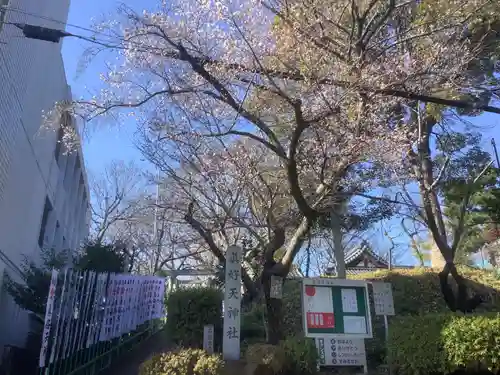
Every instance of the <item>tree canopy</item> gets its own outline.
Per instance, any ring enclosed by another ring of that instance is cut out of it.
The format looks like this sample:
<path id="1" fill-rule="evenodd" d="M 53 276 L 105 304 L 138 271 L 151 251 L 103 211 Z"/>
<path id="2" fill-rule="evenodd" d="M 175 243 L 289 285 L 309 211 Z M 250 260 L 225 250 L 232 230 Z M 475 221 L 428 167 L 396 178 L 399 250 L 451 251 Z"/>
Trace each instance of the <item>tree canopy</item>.
<path id="1" fill-rule="evenodd" d="M 116 36 L 109 42 L 96 37 L 87 57 L 91 57 L 107 49 L 117 52 L 118 61 L 102 74 L 103 87 L 95 97 L 58 105 L 46 119 L 53 119 L 67 112 L 88 120 L 132 113 L 142 130 L 141 151 L 165 174 L 165 197 L 159 206 L 167 208 L 172 222 L 190 227 L 184 234 L 192 240 L 191 247 L 203 243 L 218 261 L 224 262 L 224 244 L 233 243 L 244 233 L 257 241 L 263 266 L 262 281 L 270 315 L 278 316 L 279 306 L 269 298 L 270 275 L 286 276 L 307 238 L 329 224 L 341 211 L 354 220 L 343 220 L 345 228 L 360 228 L 392 214 L 391 204 L 407 204 L 428 229 L 447 263 L 441 274 L 441 286 L 450 310 L 469 311 L 476 302 L 468 300 L 466 287 L 453 262 L 463 237 L 466 215 L 474 192 L 470 187 L 485 176 L 487 164 L 478 169 L 454 168 L 454 163 L 467 162 L 453 154 L 468 145 L 469 137 L 460 135 L 461 116 L 500 111 L 489 102 L 496 98 L 500 23 L 500 4 L 493 0 L 437 0 L 421 1 L 391 0 L 288 1 L 276 0 L 221 1 L 191 0 L 160 3 L 157 9 L 140 13 L 122 5 L 116 18 L 99 25 L 97 31 Z M 353 198 L 386 186 L 403 185 L 416 181 L 421 203 L 410 205 L 405 196 L 390 200 L 371 199 L 373 212 L 363 206 L 364 218 L 356 217 Z M 450 233 L 441 198 L 446 177 L 467 179 L 468 184 Z M 247 290 L 257 292 L 244 266 L 243 279 Z M 455 297 L 448 282 L 450 272 L 459 287 Z M 452 177 L 457 170 L 478 174 Z M 272 332 L 273 342 L 279 338 L 278 332 Z M 270 319 L 270 324 L 279 327 L 279 321 Z"/>

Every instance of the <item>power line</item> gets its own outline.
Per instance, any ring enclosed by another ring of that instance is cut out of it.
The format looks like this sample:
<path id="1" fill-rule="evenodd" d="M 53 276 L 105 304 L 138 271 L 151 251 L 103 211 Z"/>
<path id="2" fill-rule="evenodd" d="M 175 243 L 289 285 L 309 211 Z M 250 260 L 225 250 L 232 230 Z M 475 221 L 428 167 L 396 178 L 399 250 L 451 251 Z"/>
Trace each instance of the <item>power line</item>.
<path id="1" fill-rule="evenodd" d="M 446 99 L 400 90 L 381 88 L 369 88 L 362 88 L 359 92 L 369 92 L 380 95 L 421 101 L 428 103 L 433 103 L 448 106 L 455 108 L 472 108 L 481 110 L 485 112 L 500 114 L 500 108 L 487 105 L 477 105 L 477 103 L 451 99 Z M 88 37 L 81 35 L 68 33 L 62 30 L 58 30 L 44 27 L 19 23 L 11 23 L 5 22 L 21 29 L 26 37 L 58 43 L 62 37 L 70 36 L 109 48 L 125 49 L 128 47 L 121 45 L 112 45 L 107 41 L 98 39 L 94 37 Z M 136 51 L 155 54 L 166 58 L 175 56 L 164 54 L 164 49 L 113 36 L 93 30 L 51 19 L 51 18 L 33 14 L 16 8 L 9 8 L 1 7 L 2 11 L 11 10 L 31 15 L 38 18 L 51 20 L 66 25 L 79 28 L 99 34 L 105 35 L 106 37 L 115 39 L 119 43 L 128 43 L 140 46 L 142 49 L 136 48 Z M 286 77 L 286 72 L 264 71 L 260 72 L 266 74 L 276 77 Z M 327 79 L 319 84 L 345 85 L 349 83 Z M 254 69 L 248 68 L 247 69 L 256 73 Z M 227 63 L 228 67 L 234 64 Z M 299 76 L 298 80 L 305 79 Z"/>
<path id="2" fill-rule="evenodd" d="M 10 11 L 27 15 L 40 19 L 49 21 L 66 26 L 67 26 L 82 30 L 89 32 L 106 36 L 110 38 L 121 39 L 117 36 L 111 35 L 95 30 L 81 26 L 70 23 L 64 22 L 50 17 L 39 15 L 18 8 L 12 7 L 4 6 L 0 7 L 5 11 Z M 12 24 L 7 22 L 6 22 L 6 24 Z"/>
<path id="3" fill-rule="evenodd" d="M 16 8 L 12 7 L 4 7 L 0 7 L 2 11 L 10 11 L 32 16 L 33 17 L 54 22 L 63 25 L 71 27 L 107 37 L 109 40 L 100 39 L 95 37 L 88 37 L 81 35 L 65 32 L 62 30 L 53 30 L 59 32 L 59 37 L 70 36 L 87 41 L 94 44 L 100 45 L 104 47 L 111 48 L 126 49 L 126 46 L 120 46 L 121 43 L 129 43 L 138 47 L 137 49 L 139 52 L 154 53 L 153 50 L 158 48 L 151 47 L 139 42 L 124 39 L 124 38 L 117 35 L 112 35 L 102 32 L 81 26 L 65 22 L 49 17 L 39 15 Z M 11 22 L 5 22 L 2 24 L 13 25 L 21 29 L 27 24 Z M 33 26 L 36 28 L 43 28 L 39 26 Z M 111 43 L 118 43 L 115 45 L 109 43 Z M 26 25 L 29 27 L 32 25 Z M 49 41 L 56 42 L 51 40 Z"/>

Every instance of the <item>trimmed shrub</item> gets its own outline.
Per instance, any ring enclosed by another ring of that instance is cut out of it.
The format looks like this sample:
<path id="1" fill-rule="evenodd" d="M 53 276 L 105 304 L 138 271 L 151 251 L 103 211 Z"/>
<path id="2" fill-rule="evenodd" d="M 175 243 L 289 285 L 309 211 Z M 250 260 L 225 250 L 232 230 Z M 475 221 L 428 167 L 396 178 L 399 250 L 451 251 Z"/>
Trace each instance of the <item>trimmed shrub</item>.
<path id="1" fill-rule="evenodd" d="M 490 315 L 472 315 L 462 316 L 447 314 L 428 314 L 394 319 L 390 329 L 388 352 L 391 365 L 398 374 L 407 375 L 417 375 L 433 373 L 449 373 L 459 369 L 489 369 L 497 372 L 500 368 L 500 338 L 497 334 L 500 330 L 500 314 Z"/>
<path id="2" fill-rule="evenodd" d="M 264 316 L 265 316 L 263 304 L 258 303 L 253 305 L 249 311 L 242 312 L 241 317 L 241 340 L 249 341 L 266 339 L 266 332 L 264 322 Z"/>
<path id="3" fill-rule="evenodd" d="M 426 268 L 416 268 L 410 269 L 382 270 L 354 275 L 349 278 L 360 279 L 371 281 L 382 281 L 391 283 L 393 287 L 393 295 L 395 303 L 396 316 L 407 315 L 417 315 L 429 313 L 448 313 L 449 310 L 444 301 L 441 293 L 438 274 L 441 270 Z M 458 271 L 466 280 L 471 293 L 476 294 L 481 294 L 487 297 L 487 301 L 479 306 L 476 312 L 491 312 L 500 310 L 500 280 L 497 279 L 493 271 L 483 270 L 465 266 L 458 266 Z"/>
<path id="4" fill-rule="evenodd" d="M 282 325 L 284 333 L 284 337 L 302 336 L 303 334 L 302 308 L 301 301 L 301 280 L 291 279 L 293 280 L 285 280 L 283 288 L 283 298 L 282 303 L 283 321 Z"/>
<path id="5" fill-rule="evenodd" d="M 198 349 L 182 349 L 178 351 L 160 354 L 154 356 L 142 364 L 139 370 L 139 375 L 164 375 L 171 374 L 194 375 L 222 375 L 224 363 L 220 357 L 216 355 L 208 355 L 205 351 Z"/>
<path id="6" fill-rule="evenodd" d="M 240 349 L 243 357 L 249 346 L 258 343 L 262 343 L 266 341 L 266 330 L 264 320 L 264 305 L 261 303 L 254 303 L 248 311 L 242 312 L 241 317 L 241 336 L 240 334 L 241 344 Z"/>
<path id="7" fill-rule="evenodd" d="M 290 337 L 280 343 L 280 345 L 285 353 L 285 364 L 282 372 L 287 375 L 313 375 L 317 374 L 318 353 L 313 339 L 310 339 L 302 337 Z"/>
<path id="8" fill-rule="evenodd" d="M 380 281 L 392 283 L 393 293 L 396 317 L 429 314 L 449 314 L 450 312 L 443 299 L 440 287 L 438 274 L 440 270 L 425 268 L 416 268 L 412 269 L 380 270 L 349 276 L 353 279 L 361 279 L 369 281 Z M 496 278 L 493 272 L 465 266 L 460 266 L 458 271 L 467 280 L 470 292 L 474 294 L 479 293 L 487 297 L 487 301 L 477 309 L 478 314 L 500 310 L 500 282 Z M 373 305 L 373 295 L 370 287 L 370 296 L 372 311 L 373 339 L 365 340 L 367 354 L 368 366 L 375 367 L 386 362 L 385 332 L 383 318 L 374 314 Z M 390 329 L 392 331 L 392 317 L 389 317 Z"/>
<path id="9" fill-rule="evenodd" d="M 182 346 L 194 348 L 203 348 L 203 331 L 204 325 L 214 324 L 214 348 L 220 347 L 220 335 L 222 323 L 222 306 L 223 296 L 221 291 L 214 288 L 206 287 L 192 288 L 180 289 L 175 291 L 169 295 L 166 303 L 167 307 L 168 316 L 166 324 L 166 330 L 173 343 Z"/>
<path id="10" fill-rule="evenodd" d="M 440 270 L 425 268 L 415 268 L 411 269 L 380 270 L 353 275 L 348 275 L 348 278 L 353 279 L 388 282 L 392 284 L 396 315 L 417 315 L 431 313 L 448 313 L 449 309 L 444 302 L 440 288 L 438 274 Z M 487 296 L 487 301 L 478 308 L 477 312 L 500 311 L 500 280 L 493 271 L 481 270 L 461 265 L 459 272 L 467 280 L 472 293 L 478 293 Z M 303 334 L 303 329 L 301 299 L 301 280 L 286 280 L 283 289 L 283 318 L 286 337 Z M 382 340 L 384 332 L 383 320 L 372 313 L 374 328 L 374 334 Z"/>
<path id="11" fill-rule="evenodd" d="M 259 374 L 263 373 L 268 374 L 279 374 L 284 368 L 286 360 L 286 355 L 282 347 L 268 344 L 254 344 L 249 346 L 246 352 L 245 357 L 247 364 L 254 367 L 254 373 Z"/>

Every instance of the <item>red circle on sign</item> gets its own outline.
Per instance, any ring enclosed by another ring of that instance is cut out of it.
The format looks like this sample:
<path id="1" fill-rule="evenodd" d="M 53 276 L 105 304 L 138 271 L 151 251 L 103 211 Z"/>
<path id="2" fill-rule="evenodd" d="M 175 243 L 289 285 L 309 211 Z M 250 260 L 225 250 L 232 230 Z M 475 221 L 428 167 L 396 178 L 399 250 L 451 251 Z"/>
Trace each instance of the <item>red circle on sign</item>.
<path id="1" fill-rule="evenodd" d="M 316 291 L 314 286 L 306 286 L 305 288 L 305 292 L 307 296 L 311 296 L 311 297 L 315 295 Z"/>

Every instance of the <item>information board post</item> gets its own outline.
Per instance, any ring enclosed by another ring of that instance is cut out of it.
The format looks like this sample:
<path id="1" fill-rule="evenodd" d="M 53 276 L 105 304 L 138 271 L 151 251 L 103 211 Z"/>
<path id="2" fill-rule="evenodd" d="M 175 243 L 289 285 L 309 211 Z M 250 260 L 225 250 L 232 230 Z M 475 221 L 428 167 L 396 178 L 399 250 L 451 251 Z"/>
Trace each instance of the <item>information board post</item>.
<path id="1" fill-rule="evenodd" d="M 387 344 L 389 337 L 389 331 L 388 316 L 394 316 L 395 312 L 393 296 L 392 291 L 392 287 L 390 283 L 378 282 L 372 282 L 375 310 L 375 315 L 382 315 L 384 319 L 385 337 Z M 391 365 L 389 362 L 388 365 L 389 375 L 390 375 L 391 371 Z"/>
<path id="2" fill-rule="evenodd" d="M 364 339 L 373 337 L 368 292 L 367 281 L 324 278 L 303 279 L 302 294 L 302 300 L 305 336 L 314 338 L 318 350 L 320 366 L 362 366 L 367 373 L 365 344 Z"/>
<path id="3" fill-rule="evenodd" d="M 229 246 L 226 253 L 225 272 L 225 287 L 224 310 L 223 339 L 223 358 L 226 360 L 240 360 L 240 327 L 241 293 L 241 273 L 242 251 L 241 247 L 237 246 Z"/>

